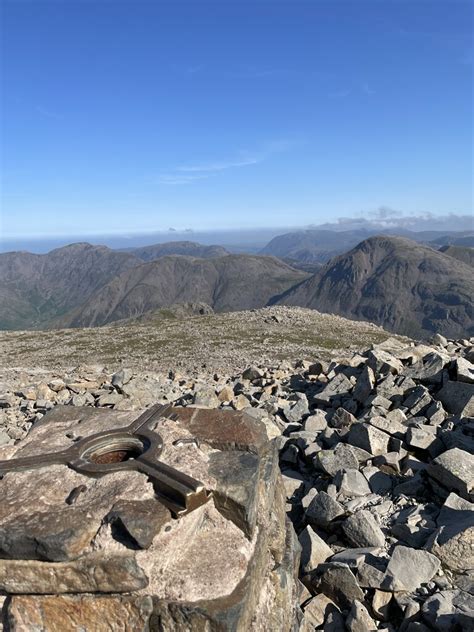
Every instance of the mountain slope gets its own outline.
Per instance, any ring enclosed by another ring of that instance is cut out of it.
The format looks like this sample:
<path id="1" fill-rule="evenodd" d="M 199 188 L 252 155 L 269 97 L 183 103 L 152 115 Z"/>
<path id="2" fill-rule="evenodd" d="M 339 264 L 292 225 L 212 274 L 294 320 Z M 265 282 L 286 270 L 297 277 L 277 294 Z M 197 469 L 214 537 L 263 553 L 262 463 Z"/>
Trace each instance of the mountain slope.
<path id="1" fill-rule="evenodd" d="M 440 247 L 439 251 L 469 265 L 470 267 L 474 267 L 474 247 L 461 246 L 449 245 Z"/>
<path id="2" fill-rule="evenodd" d="M 283 293 L 295 284 L 305 279 L 308 275 L 294 269 L 275 258 L 246 255 L 229 255 L 214 259 L 201 259 L 179 256 L 164 257 L 136 267 L 124 272 L 91 296 L 82 306 L 55 323 L 59 326 L 86 327 L 105 324 L 116 320 L 138 316 L 150 310 L 186 302 L 205 302 L 217 311 L 231 311 L 263 307 L 272 298 Z"/>
<path id="3" fill-rule="evenodd" d="M 376 236 L 362 242 L 349 252 L 332 260 L 320 271 L 285 294 L 278 302 L 288 305 L 298 305 L 362 320 L 368 320 L 396 332 L 417 337 L 427 335 L 435 331 L 454 337 L 465 337 L 474 334 L 474 276 L 469 266 L 449 256 L 404 238 Z"/>
<path id="4" fill-rule="evenodd" d="M 156 244 L 132 249 L 129 252 L 143 261 L 147 262 L 169 255 L 182 255 L 203 258 L 205 259 L 218 257 L 227 255 L 229 252 L 221 246 L 215 245 L 206 246 L 196 242 L 188 241 L 176 241 Z"/>
<path id="5" fill-rule="evenodd" d="M 309 230 L 290 232 L 273 238 L 259 253 L 304 263 L 325 263 L 333 257 L 351 248 L 371 234 L 369 230 L 337 231 L 314 229 Z"/>
<path id="6" fill-rule="evenodd" d="M 54 250 L 43 256 L 26 252 L 12 252 L 0 254 L 0 329 L 17 329 L 43 326 L 59 314 L 64 314 L 82 303 L 95 291 L 120 273 L 142 263 L 130 253 L 115 251 L 103 246 L 95 246 L 85 243 L 78 243 Z"/>

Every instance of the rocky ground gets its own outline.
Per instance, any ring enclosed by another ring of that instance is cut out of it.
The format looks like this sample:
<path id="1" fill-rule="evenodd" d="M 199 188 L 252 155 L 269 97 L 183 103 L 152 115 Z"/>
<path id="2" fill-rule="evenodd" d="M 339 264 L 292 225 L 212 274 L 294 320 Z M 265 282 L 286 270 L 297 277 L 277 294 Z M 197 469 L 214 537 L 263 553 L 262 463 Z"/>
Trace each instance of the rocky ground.
<path id="1" fill-rule="evenodd" d="M 196 377 L 217 372 L 231 374 L 242 370 L 250 363 L 272 364 L 281 360 L 307 357 L 329 359 L 338 349 L 359 348 L 384 340 L 389 334 L 380 327 L 366 322 L 356 322 L 341 317 L 301 308 L 275 307 L 241 312 L 215 313 L 205 304 L 187 304 L 187 309 L 177 306 L 107 326 L 94 328 L 39 331 L 0 331 L 0 381 L 11 368 L 62 371 L 83 364 L 99 364 L 114 372 L 123 366 L 144 374 L 148 372 L 168 372 L 171 368 Z M 202 315 L 188 316 L 194 312 Z"/>
<path id="2" fill-rule="evenodd" d="M 261 318 L 268 326 L 268 339 L 287 332 L 301 340 L 263 354 L 258 362 L 259 344 L 254 344 L 245 358 L 243 346 L 229 351 L 231 340 L 216 350 L 210 336 L 206 347 L 204 332 L 197 345 L 212 349 L 202 369 L 185 352 L 172 362 L 172 343 L 156 361 L 158 370 L 143 371 L 142 358 L 117 358 L 116 367 L 93 366 L 92 361 L 104 357 L 96 337 L 80 359 L 90 364 L 65 370 L 77 350 L 73 342 L 62 341 L 64 356 L 50 342 L 57 332 L 42 334 L 35 333 L 35 342 L 21 342 L 19 333 L 2 335 L 2 345 L 17 340 L 17 349 L 7 347 L 0 387 L 0 443 L 6 453 L 47 410 L 58 404 L 139 410 L 157 400 L 187 406 L 244 410 L 264 422 L 269 437 L 278 440 L 288 511 L 302 547 L 301 561 L 300 630 L 365 632 L 376 630 L 411 632 L 465 632 L 473 630 L 474 601 L 474 339 L 450 341 L 438 335 L 428 345 L 386 336 L 381 329 L 340 319 L 325 323 L 315 322 L 315 335 L 322 331 L 338 344 L 306 346 L 310 333 L 300 325 L 306 310 L 256 311 L 238 325 L 249 339 Z M 193 339 L 201 323 L 211 337 L 212 319 L 208 316 L 192 319 L 188 338 Z M 35 358 L 36 373 L 25 367 L 21 344 L 33 346 L 27 361 Z M 104 328 L 99 335 L 113 335 L 124 342 L 126 334 L 118 328 Z M 233 314 L 222 315 L 230 336 L 238 322 Z M 341 349 L 341 330 L 346 336 L 346 351 Z M 70 333 L 77 338 L 86 334 L 80 330 Z"/>

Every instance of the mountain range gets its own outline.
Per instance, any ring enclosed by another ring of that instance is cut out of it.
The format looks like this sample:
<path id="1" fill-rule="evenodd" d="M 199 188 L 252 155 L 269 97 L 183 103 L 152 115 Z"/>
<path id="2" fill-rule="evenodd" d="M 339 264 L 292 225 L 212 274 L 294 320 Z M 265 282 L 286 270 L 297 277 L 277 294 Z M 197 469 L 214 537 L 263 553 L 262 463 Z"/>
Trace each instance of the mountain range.
<path id="1" fill-rule="evenodd" d="M 66 327 L 89 327 L 140 316 L 151 311 L 182 303 L 203 303 L 220 312 L 258 308 L 272 304 L 296 305 L 376 323 L 392 331 L 421 338 L 436 330 L 447 336 L 466 336 L 474 334 L 474 297 L 473 248 L 462 246 L 442 245 L 440 250 L 396 235 L 364 237 L 363 231 L 339 231 L 340 241 L 329 231 L 315 239 L 313 234 L 305 235 L 308 249 L 317 242 L 321 259 L 326 257 L 344 242 L 346 252 L 335 256 L 324 264 L 305 258 L 297 238 L 284 235 L 276 241 L 277 245 L 290 244 L 293 255 L 298 254 L 299 260 L 265 255 L 232 254 L 220 246 L 206 246 L 193 242 L 171 242 L 121 251 L 85 243 L 74 244 L 40 255 L 23 252 L 0 253 L 0 329 L 15 329 Z M 426 233 L 422 238 L 433 241 L 433 233 Z M 264 250 L 275 250 L 273 239 Z"/>
<path id="2" fill-rule="evenodd" d="M 467 337 L 474 334 L 474 276 L 472 268 L 467 264 L 450 255 L 401 237 L 385 236 L 375 236 L 363 241 L 350 251 L 333 259 L 315 274 L 287 292 L 278 302 L 288 305 L 298 305 L 359 320 L 365 320 L 380 324 L 389 330 L 414 337 L 423 337 L 429 332 L 435 331 L 451 337 Z"/>
<path id="3" fill-rule="evenodd" d="M 273 255 L 295 264 L 305 264 L 326 263 L 332 258 L 347 251 L 355 246 L 363 240 L 381 233 L 380 229 L 366 227 L 342 231 L 323 229 L 316 229 L 300 230 L 287 233 L 274 237 L 264 248 L 260 250 L 260 254 Z M 426 230 L 417 232 L 399 228 L 393 228 L 382 231 L 385 235 L 405 237 L 417 242 L 430 245 L 436 249 L 445 245 L 474 246 L 474 231 L 467 231 L 450 233 Z"/>

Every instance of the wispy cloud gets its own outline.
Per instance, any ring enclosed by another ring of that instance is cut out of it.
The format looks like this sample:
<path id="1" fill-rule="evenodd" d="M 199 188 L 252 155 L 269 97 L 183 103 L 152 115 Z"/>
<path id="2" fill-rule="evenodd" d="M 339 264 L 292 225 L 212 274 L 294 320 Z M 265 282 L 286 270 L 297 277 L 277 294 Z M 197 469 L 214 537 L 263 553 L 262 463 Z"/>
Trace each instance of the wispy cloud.
<path id="1" fill-rule="evenodd" d="M 161 174 L 158 179 L 161 184 L 172 185 L 177 185 L 190 184 L 196 181 L 208 178 L 210 176 L 207 174 L 186 175 L 182 174 Z"/>
<path id="2" fill-rule="evenodd" d="M 186 164 L 178 166 L 166 173 L 162 173 L 159 177 L 159 183 L 164 184 L 178 185 L 181 184 L 189 184 L 195 181 L 202 180 L 216 175 L 224 171 L 242 168 L 262 163 L 272 155 L 286 151 L 296 145 L 295 141 L 281 140 L 275 140 L 264 145 L 262 149 L 253 152 L 245 151 L 240 151 L 235 158 L 226 160 L 217 160 L 194 164 Z"/>
<path id="3" fill-rule="evenodd" d="M 210 173 L 257 164 L 264 160 L 264 155 L 255 155 L 244 158 L 228 161 L 220 161 L 194 165 L 186 165 L 178 167 L 175 171 L 182 172 L 197 172 Z"/>

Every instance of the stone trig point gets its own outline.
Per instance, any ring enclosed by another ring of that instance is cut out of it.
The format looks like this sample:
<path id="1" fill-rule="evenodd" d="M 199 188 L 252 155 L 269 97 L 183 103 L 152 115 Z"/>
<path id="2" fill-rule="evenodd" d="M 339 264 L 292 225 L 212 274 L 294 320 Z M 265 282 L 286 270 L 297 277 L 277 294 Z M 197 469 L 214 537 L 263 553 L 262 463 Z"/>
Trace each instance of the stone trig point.
<path id="1" fill-rule="evenodd" d="M 34 427 L 18 449 L 3 455 L 0 465 L 0 587 L 4 594 L 3 615 L 11 631 L 39 630 L 65 632 L 70 630 L 195 631 L 291 630 L 294 625 L 299 555 L 293 528 L 286 522 L 284 493 L 278 466 L 278 446 L 267 438 L 263 424 L 241 412 L 156 406 L 139 416 L 132 412 L 57 406 Z"/>

